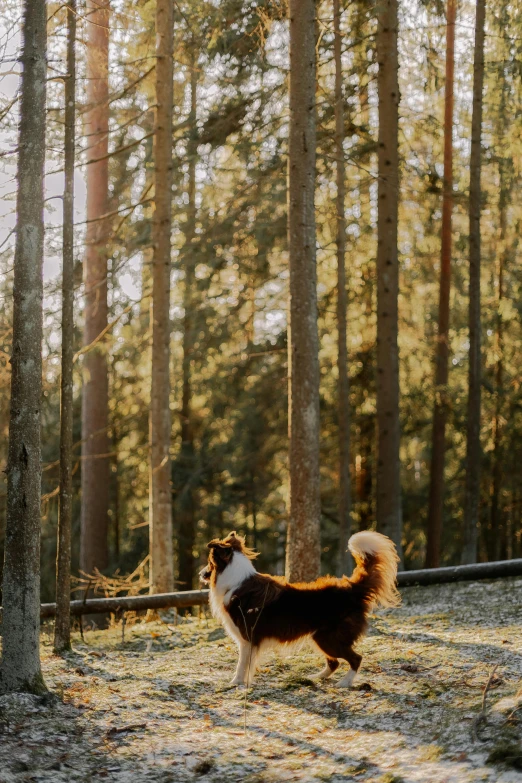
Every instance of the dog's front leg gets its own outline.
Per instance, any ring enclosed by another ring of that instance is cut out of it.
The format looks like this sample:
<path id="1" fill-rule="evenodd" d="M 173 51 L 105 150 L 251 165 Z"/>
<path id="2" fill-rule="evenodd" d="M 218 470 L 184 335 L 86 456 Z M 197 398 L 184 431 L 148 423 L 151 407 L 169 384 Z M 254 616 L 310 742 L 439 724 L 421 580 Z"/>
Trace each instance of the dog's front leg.
<path id="1" fill-rule="evenodd" d="M 247 670 L 249 666 L 250 658 L 250 644 L 242 639 L 239 644 L 239 659 L 234 677 L 231 681 L 230 685 L 245 685 L 247 674 Z"/>

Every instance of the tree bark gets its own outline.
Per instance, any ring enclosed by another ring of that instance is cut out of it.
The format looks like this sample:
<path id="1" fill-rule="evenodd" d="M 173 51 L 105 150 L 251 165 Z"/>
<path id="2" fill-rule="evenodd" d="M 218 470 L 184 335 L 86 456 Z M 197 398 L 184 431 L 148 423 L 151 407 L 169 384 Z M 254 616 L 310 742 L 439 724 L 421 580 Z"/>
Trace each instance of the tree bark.
<path id="1" fill-rule="evenodd" d="M 348 368 L 347 333 L 347 300 L 345 260 L 346 256 L 345 185 L 344 132 L 344 119 L 342 55 L 341 14 L 340 0 L 333 0 L 334 33 L 335 89 L 335 145 L 336 167 L 336 243 L 337 265 L 337 316 L 338 338 L 338 406 L 339 470 L 339 544 L 338 575 L 348 572 L 350 561 L 347 546 L 351 524 L 350 436 L 350 394 Z"/>
<path id="2" fill-rule="evenodd" d="M 102 217 L 108 213 L 108 135 L 109 113 L 108 90 L 109 16 L 109 0 L 89 1 L 87 5 L 88 33 L 87 58 L 87 107 L 84 131 L 88 142 L 86 175 L 87 197 L 87 224 L 84 266 L 85 306 L 84 345 L 90 345 L 106 328 L 108 320 L 107 293 L 107 249 L 110 227 L 108 218 Z M 95 567 L 103 571 L 108 565 L 108 520 L 110 471 L 108 425 L 108 374 L 106 354 L 102 343 L 85 354 L 83 363 L 82 428 L 82 493 L 80 567 L 86 573 L 91 574 Z"/>
<path id="3" fill-rule="evenodd" d="M 192 589 L 194 577 L 195 517 L 196 505 L 195 493 L 193 487 L 194 473 L 196 469 L 195 456 L 194 435 L 192 421 L 192 399 L 191 366 L 193 354 L 194 328 L 194 304 L 193 300 L 195 267 L 194 247 L 196 224 L 196 166 L 197 144 L 197 89 L 198 76 L 193 40 L 190 65 L 190 86 L 191 108 L 189 119 L 190 137 L 188 145 L 188 195 L 187 218 L 185 230 L 184 264 L 185 272 L 183 336 L 182 395 L 181 418 L 181 462 L 183 482 L 178 512 L 179 528 L 179 580 L 183 589 Z"/>
<path id="4" fill-rule="evenodd" d="M 151 397 L 149 429 L 150 453 L 150 589 L 152 593 L 172 591 L 174 582 L 173 566 L 172 505 L 170 467 L 170 442 L 171 428 L 170 405 L 170 311 L 172 168 L 173 56 L 173 0 L 158 0 L 156 8 L 156 39 L 157 43 L 156 82 L 156 120 L 154 157 L 155 165 L 155 209 L 153 221 L 153 252 L 152 269 L 153 285 L 151 305 L 152 342 Z"/>
<path id="5" fill-rule="evenodd" d="M 56 575 L 56 617 L 54 635 L 54 648 L 57 653 L 71 648 L 70 631 L 70 582 L 71 560 L 72 490 L 73 410 L 74 303 L 74 185 L 76 65 L 75 60 L 76 26 L 76 0 L 70 0 L 66 6 L 67 20 L 67 74 L 65 80 L 64 100 L 65 104 L 64 155 L 65 181 L 63 203 L 63 258 L 62 281 L 62 325 L 60 436 L 60 477 Z"/>
<path id="6" fill-rule="evenodd" d="M 503 325 L 500 309 L 503 297 L 503 291 L 504 255 L 506 219 L 504 204 L 501 208 L 501 250 L 498 265 L 498 298 L 496 348 L 498 357 L 495 366 L 495 404 L 493 420 L 493 441 L 490 520 L 491 535 L 494 542 L 494 551 L 493 556 L 495 560 L 500 559 L 505 541 L 505 532 L 501 523 L 500 494 L 502 482 L 502 441 L 503 437 L 502 418 L 502 407 L 504 388 L 503 345 Z"/>
<path id="7" fill-rule="evenodd" d="M 288 337 L 289 363 L 289 448 L 290 494 L 286 560 L 286 576 L 293 581 L 312 580 L 320 574 L 320 511 L 319 434 L 319 376 L 316 275 L 316 241 L 314 203 L 316 146 L 315 107 L 316 69 L 315 38 L 315 19 L 316 5 L 314 0 L 289 0 L 290 30 L 290 105 L 288 215 L 290 290 Z"/>
<path id="8" fill-rule="evenodd" d="M 356 458 L 356 482 L 357 514 L 359 522 L 359 530 L 366 530 L 375 519 L 373 498 L 374 468 L 376 461 L 376 418 L 374 413 L 361 413 L 358 418 L 360 423 L 358 429 L 359 443 L 358 448 L 359 454 Z M 365 332 L 360 351 L 364 369 L 359 376 L 359 385 L 369 397 L 374 395 L 375 367 L 375 353 L 376 349 L 374 327 L 370 325 L 374 312 L 374 301 L 375 259 L 368 258 L 363 263 L 362 275 L 364 283 L 363 303 L 364 307 L 363 315 L 366 321 Z M 355 34 L 361 42 L 356 51 L 356 67 L 358 74 L 358 100 L 362 126 L 368 134 L 371 126 L 368 87 L 370 77 L 367 72 L 369 27 L 367 17 L 368 10 L 363 3 L 358 3 L 355 21 Z M 370 183 L 372 164 L 372 155 L 367 152 L 361 157 L 359 173 L 359 196 L 361 215 L 361 237 L 373 233 L 371 205 Z"/>
<path id="9" fill-rule="evenodd" d="M 444 169 L 441 237 L 441 256 L 439 302 L 438 338 L 436 351 L 435 398 L 433 420 L 427 536 L 426 567 L 431 568 L 440 566 L 440 549 L 443 515 L 444 489 L 445 438 L 448 412 L 448 376 L 450 300 L 452 234 L 453 184 L 453 144 L 454 60 L 456 8 L 456 0 L 448 0 L 447 5 L 446 34 L 446 68 L 445 91 L 444 132 Z"/>
<path id="10" fill-rule="evenodd" d="M 42 303 L 43 293 L 42 272 L 44 227 L 43 218 L 43 188 L 45 149 L 46 83 L 46 4 L 44 0 L 26 0 L 23 13 L 22 83 L 19 134 L 18 184 L 13 302 L 13 327 L 10 417 L 7 474 L 7 514 L 4 555 L 2 649 L 0 676 L 0 689 L 5 692 L 42 692 L 46 690 L 41 671 L 39 651 L 40 579 L 41 411 L 42 381 Z"/>
<path id="11" fill-rule="evenodd" d="M 511 162 L 502 157 L 499 161 L 499 240 L 497 270 L 497 306 L 496 359 L 494 375 L 495 379 L 495 403 L 493 421 L 493 439 L 490 522 L 491 539 L 494 543 L 493 550 L 493 558 L 498 559 L 502 556 L 508 556 L 511 548 L 507 517 L 502 524 L 503 513 L 500 504 L 501 489 L 503 484 L 505 451 L 504 444 L 504 356 L 504 325 L 501 308 L 504 297 L 504 279 L 505 269 L 509 259 L 507 210 L 512 194 L 512 177 L 508 177 L 507 168 L 512 166 Z M 504 132 L 505 114 L 505 89 L 501 95 L 499 126 L 497 144 L 502 148 L 502 137 Z"/>
<path id="12" fill-rule="evenodd" d="M 402 561 L 402 522 L 400 470 L 399 372 L 398 349 L 398 198 L 399 160 L 398 155 L 398 106 L 399 102 L 397 37 L 398 27 L 397 0 L 382 0 L 379 6 L 376 44 L 378 65 L 379 126 L 378 143 L 378 236 L 377 259 L 377 416 L 378 444 L 376 513 L 378 529 L 394 541 Z"/>
<path id="13" fill-rule="evenodd" d="M 480 272 L 481 236 L 480 228 L 481 210 L 481 143 L 483 100 L 485 18 L 485 0 L 477 0 L 476 11 L 473 77 L 473 104 L 471 134 L 469 211 L 469 257 L 470 271 L 469 294 L 469 359 L 468 382 L 466 470 L 464 517 L 464 539 L 462 555 L 462 564 L 476 563 L 477 554 L 480 490 L 480 466 L 481 456 L 480 433 L 481 398 L 481 357 Z"/>

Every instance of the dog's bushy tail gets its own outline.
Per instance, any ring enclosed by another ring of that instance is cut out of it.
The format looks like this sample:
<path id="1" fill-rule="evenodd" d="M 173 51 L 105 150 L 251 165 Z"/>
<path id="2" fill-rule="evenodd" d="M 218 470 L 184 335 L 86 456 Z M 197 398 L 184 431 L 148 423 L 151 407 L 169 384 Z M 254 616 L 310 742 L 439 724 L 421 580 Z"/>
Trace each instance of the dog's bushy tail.
<path id="1" fill-rule="evenodd" d="M 384 607 L 393 607 L 398 605 L 401 599 L 396 584 L 398 557 L 394 543 L 387 537 L 379 533 L 371 531 L 362 531 L 350 537 L 348 547 L 356 562 L 356 567 L 350 579 L 352 585 L 362 591 L 362 600 L 369 610 L 374 606 L 379 604 Z"/>

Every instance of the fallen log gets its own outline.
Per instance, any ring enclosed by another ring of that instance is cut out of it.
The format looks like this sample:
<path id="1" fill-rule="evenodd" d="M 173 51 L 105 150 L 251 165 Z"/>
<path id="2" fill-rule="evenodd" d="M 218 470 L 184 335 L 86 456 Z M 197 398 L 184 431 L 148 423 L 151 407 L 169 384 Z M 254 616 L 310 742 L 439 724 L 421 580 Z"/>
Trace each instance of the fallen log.
<path id="1" fill-rule="evenodd" d="M 141 611 L 153 609 L 181 608 L 208 604 L 208 590 L 193 590 L 184 592 L 109 598 L 98 598 L 71 601 L 71 615 L 76 616 L 109 612 L 114 613 L 129 611 Z M 522 576 L 522 559 L 486 563 L 400 572 L 397 579 L 399 587 L 431 585 L 445 583 Z M 56 603 L 41 604 L 40 615 L 42 619 L 54 617 L 56 612 Z M 0 606 L 0 622 L 2 615 L 2 610 Z"/>
<path id="2" fill-rule="evenodd" d="M 430 569 L 426 569 L 400 572 L 397 579 L 399 587 L 431 585 L 444 583 L 466 581 L 474 581 L 486 579 L 494 579 L 518 576 L 522 576 L 522 559 L 515 559 L 511 560 L 491 562 Z"/>
<path id="3" fill-rule="evenodd" d="M 70 603 L 71 615 L 76 616 L 88 614 L 115 613 L 129 611 L 143 611 L 151 609 L 183 608 L 193 606 L 204 605 L 208 603 L 208 590 L 193 590 L 176 593 L 167 593 L 150 595 L 128 596 L 105 598 L 94 598 L 86 600 L 74 600 Z M 54 617 L 56 612 L 56 603 L 51 603 L 41 604 L 40 615 L 42 619 Z"/>

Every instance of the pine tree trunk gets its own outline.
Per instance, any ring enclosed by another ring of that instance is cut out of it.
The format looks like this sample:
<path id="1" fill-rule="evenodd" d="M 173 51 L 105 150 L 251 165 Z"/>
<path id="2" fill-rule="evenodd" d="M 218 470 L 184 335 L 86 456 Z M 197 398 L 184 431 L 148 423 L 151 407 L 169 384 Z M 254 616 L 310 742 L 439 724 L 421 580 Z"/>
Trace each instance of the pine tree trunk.
<path id="1" fill-rule="evenodd" d="M 112 467 L 114 483 L 114 512 L 113 523 L 114 545 L 114 559 L 118 563 L 120 554 L 120 477 L 119 464 L 120 460 L 118 451 L 119 441 L 119 435 L 115 421 L 113 420 L 111 428 L 112 432 Z"/>
<path id="2" fill-rule="evenodd" d="M 7 515 L 4 556 L 3 591 L 2 652 L 0 674 L 0 691 L 43 693 L 45 686 L 41 673 L 39 649 L 40 607 L 40 518 L 41 471 L 42 324 L 43 203 L 43 186 L 45 151 L 46 85 L 46 4 L 44 0 L 26 0 L 23 13 L 22 83 L 19 134 L 18 184 L 13 302 L 13 325 L 11 393 L 7 474 Z"/>
<path id="3" fill-rule="evenodd" d="M 376 421 L 373 413 L 360 414 L 359 439 L 359 456 L 356 466 L 356 489 L 359 530 L 367 530 L 374 520 L 373 495 L 373 472 L 376 459 L 375 448 Z M 364 298 L 364 317 L 366 321 L 366 335 L 360 350 L 365 365 L 358 381 L 367 394 L 373 394 L 373 382 L 375 375 L 375 337 L 373 326 L 369 326 L 374 313 L 374 297 L 375 259 L 368 259 L 363 262 Z M 366 16 L 367 8 L 359 2 L 357 11 L 355 33 L 361 41 L 356 53 L 356 67 L 358 74 L 358 99 L 362 126 L 366 129 L 370 128 L 370 113 L 368 87 L 369 76 L 367 70 L 368 25 Z M 371 154 L 365 153 L 361 159 L 359 173 L 359 187 L 362 235 L 373 234 L 371 211 L 370 181 L 372 164 Z"/>
<path id="4" fill-rule="evenodd" d="M 469 213 L 469 252 L 470 272 L 469 295 L 469 357 L 467 423 L 466 478 L 464 514 L 464 541 L 462 555 L 462 564 L 476 563 L 477 557 L 479 502 L 480 498 L 480 466 L 481 456 L 480 433 L 481 397 L 481 341 L 480 294 L 480 265 L 481 243 L 480 227 L 481 209 L 481 146 L 484 70 L 485 0 L 477 0 L 476 11 L 474 59 L 473 76 L 473 104 L 471 134 Z"/>
<path id="5" fill-rule="evenodd" d="M 74 186 L 76 65 L 75 61 L 76 27 L 76 0 L 69 0 L 67 8 L 67 75 L 65 79 L 64 100 L 65 104 L 64 159 L 65 182 L 63 204 L 63 259 L 62 282 L 62 326 L 60 433 L 60 478 L 56 575 L 56 615 L 54 635 L 54 650 L 60 652 L 70 648 L 70 582 L 71 560 L 72 490 L 73 408 L 74 305 Z"/>
<path id="6" fill-rule="evenodd" d="M 351 524 L 350 442 L 350 396 L 348 368 L 347 337 L 347 299 L 345 262 L 346 254 L 345 189 L 344 124 L 342 54 L 341 15 L 340 0 L 333 0 L 334 30 L 335 90 L 335 142 L 336 164 L 336 232 L 337 274 L 337 316 L 338 338 L 338 369 L 339 475 L 339 549 L 338 570 L 339 576 L 348 571 L 350 556 L 347 551 L 347 545 Z"/>
<path id="7" fill-rule="evenodd" d="M 383 0 L 379 7 L 377 37 L 379 114 L 378 157 L 378 237 L 377 260 L 377 418 L 378 440 L 377 485 L 377 528 L 395 542 L 402 561 L 402 520 L 400 474 L 399 372 L 398 351 L 398 236 L 398 106 L 399 102 L 397 38 L 398 30 L 397 0 Z"/>
<path id="8" fill-rule="evenodd" d="M 107 250 L 110 228 L 108 219 L 103 217 L 108 211 L 108 135 L 109 113 L 108 90 L 109 16 L 109 1 L 94 2 L 88 1 L 87 8 L 87 110 L 85 115 L 84 130 L 88 145 L 86 173 L 87 199 L 87 224 L 84 266 L 85 306 L 84 345 L 90 345 L 101 335 L 108 322 L 107 293 Z M 94 568 L 105 569 L 108 565 L 108 521 L 110 473 L 108 427 L 108 372 L 106 355 L 100 343 L 85 354 L 83 362 L 82 427 L 82 495 L 80 566 L 85 573 L 91 574 Z"/>
<path id="9" fill-rule="evenodd" d="M 185 276 L 184 299 L 182 387 L 181 424 L 181 462 L 183 482 L 179 504 L 179 579 L 182 589 L 192 589 L 194 577 L 195 516 L 196 508 L 193 484 L 194 473 L 196 469 L 195 458 L 194 433 L 192 423 L 192 399 L 191 366 L 193 352 L 194 330 L 194 304 L 193 300 L 195 267 L 194 247 L 196 224 L 196 166 L 197 144 L 197 89 L 198 75 L 193 47 L 191 57 L 190 85 L 191 107 L 189 122 L 191 138 L 188 145 L 188 197 L 184 260 Z"/>
<path id="10" fill-rule="evenodd" d="M 288 338 L 289 361 L 289 439 L 290 499 L 287 537 L 286 576 L 293 581 L 310 580 L 318 577 L 320 569 L 320 512 L 319 435 L 319 377 L 316 276 L 316 241 L 314 203 L 316 146 L 315 111 L 316 66 L 315 61 L 315 18 L 316 6 L 314 0 L 289 0 L 290 30 L 290 106 L 288 215 L 290 291 Z"/>
<path id="11" fill-rule="evenodd" d="M 446 36 L 446 69 L 445 92 L 444 133 L 444 171 L 441 237 L 441 255 L 438 334 L 436 354 L 435 397 L 433 420 L 427 536 L 426 568 L 438 567 L 440 563 L 440 547 L 443 515 L 444 487 L 445 439 L 448 409 L 448 386 L 450 295 L 452 232 L 453 186 L 453 143 L 454 59 L 456 7 L 456 0 L 448 0 L 447 5 Z"/>
<path id="12" fill-rule="evenodd" d="M 157 43 L 156 88 L 155 179 L 155 211 L 153 221 L 153 255 L 152 266 L 153 288 L 151 307 L 152 337 L 151 403 L 149 428 L 150 450 L 150 551 L 151 558 L 150 592 L 168 592 L 173 590 L 174 582 L 173 565 L 172 510 L 170 452 L 171 421 L 170 412 L 170 303 L 172 200 L 172 123 L 173 99 L 173 0 L 158 0 L 156 8 L 156 37 Z"/>
<path id="13" fill-rule="evenodd" d="M 502 524 L 502 515 L 500 507 L 500 496 L 504 475 L 503 421 L 504 383 L 504 326 L 501 309 L 504 296 L 504 273 L 509 254 L 507 246 L 507 207 L 512 195 L 511 189 L 506 181 L 506 161 L 502 159 L 499 162 L 499 243 L 497 269 L 497 318 L 495 378 L 495 404 L 493 422 L 493 441 L 491 495 L 490 523 L 491 535 L 495 545 L 493 556 L 497 560 L 507 556 L 510 545 L 508 532 Z M 504 92 L 501 98 L 501 115 L 504 115 Z M 498 134 L 501 140 L 503 127 Z"/>

